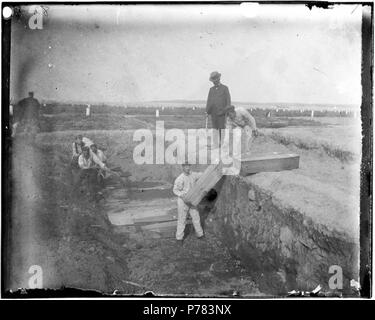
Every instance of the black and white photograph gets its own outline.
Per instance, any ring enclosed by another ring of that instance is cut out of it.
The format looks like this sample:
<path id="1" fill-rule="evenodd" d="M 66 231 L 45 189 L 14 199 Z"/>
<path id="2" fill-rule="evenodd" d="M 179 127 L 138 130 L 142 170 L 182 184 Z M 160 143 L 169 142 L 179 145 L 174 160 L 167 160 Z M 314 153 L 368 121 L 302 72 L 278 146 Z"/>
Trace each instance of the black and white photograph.
<path id="1" fill-rule="evenodd" d="M 363 52 L 373 48 L 371 35 L 364 38 L 364 17 L 371 17 L 371 7 L 363 3 L 330 3 L 327 7 L 305 3 L 267 3 L 263 2 L 221 3 L 82 3 L 30 4 L 2 3 L 2 128 L 2 274 L 3 294 L 22 293 L 26 296 L 35 289 L 51 289 L 63 296 L 68 288 L 81 296 L 207 298 L 273 298 L 300 297 L 361 298 L 370 270 L 370 217 L 363 177 L 370 174 L 362 158 L 370 159 L 363 144 L 371 129 L 363 113 L 372 114 L 372 96 L 364 91 L 364 73 L 371 65 L 364 63 Z"/>

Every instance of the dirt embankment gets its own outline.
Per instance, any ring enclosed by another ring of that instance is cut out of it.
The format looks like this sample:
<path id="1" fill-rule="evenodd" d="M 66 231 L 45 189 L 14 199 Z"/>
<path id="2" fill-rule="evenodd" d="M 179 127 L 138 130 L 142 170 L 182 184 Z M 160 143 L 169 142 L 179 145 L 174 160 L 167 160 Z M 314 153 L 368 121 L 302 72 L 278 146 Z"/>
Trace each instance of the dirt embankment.
<path id="1" fill-rule="evenodd" d="M 31 265 L 39 265 L 43 271 L 43 287 L 58 289 L 62 287 L 75 288 L 111 294 L 115 291 L 119 294 L 132 294 L 141 295 L 150 290 L 158 295 L 174 295 L 227 296 L 240 295 L 258 296 L 262 295 L 252 277 L 238 260 L 234 259 L 220 241 L 215 236 L 208 218 L 206 232 L 206 240 L 197 240 L 191 228 L 187 228 L 187 239 L 183 247 L 177 246 L 174 238 L 151 238 L 141 234 L 126 235 L 115 232 L 107 217 L 110 193 L 104 192 L 104 198 L 99 201 L 90 201 L 82 188 L 82 193 L 73 195 L 69 164 L 70 157 L 69 146 L 73 133 L 63 134 L 58 133 L 50 135 L 37 137 L 37 146 L 32 146 L 26 141 L 16 139 L 13 146 L 13 183 L 11 225 L 11 247 L 9 258 L 9 276 L 5 286 L 10 289 L 28 288 L 31 275 L 28 271 Z M 132 172 L 133 185 L 149 176 L 156 180 L 172 181 L 181 169 L 177 165 L 159 166 L 157 170 L 151 165 L 132 167 L 132 148 L 127 144 L 129 136 L 119 133 L 118 139 L 107 140 L 108 135 L 96 133 L 88 135 L 103 146 L 111 141 L 112 163 Z M 147 203 L 151 199 L 143 192 L 139 192 L 136 201 Z M 206 220 L 209 209 L 202 203 L 201 211 Z M 111 187 L 118 188 L 115 182 L 108 181 Z M 168 194 L 163 196 L 167 202 L 172 195 Z M 151 192 L 149 196 L 162 196 Z"/>
<path id="2" fill-rule="evenodd" d="M 129 277 L 126 258 L 127 251 L 117 243 L 112 235 L 108 218 L 101 208 L 101 202 L 89 201 L 84 192 L 73 200 L 72 193 L 72 184 L 69 167 L 70 154 L 62 153 L 51 146 L 34 146 L 28 141 L 23 138 L 19 138 L 14 141 L 11 151 L 12 157 L 12 191 L 10 199 L 12 208 L 10 223 L 10 233 L 9 277 L 6 281 L 6 288 L 14 290 L 18 288 L 29 288 L 29 280 L 32 275 L 29 271 L 30 266 L 37 265 L 41 267 L 43 272 L 43 287 L 58 289 L 62 287 L 78 288 L 88 290 L 98 290 L 105 293 L 112 293 L 116 289 L 128 294 L 134 292 L 134 287 L 121 282 Z"/>
<path id="3" fill-rule="evenodd" d="M 32 264 L 43 268 L 43 287 L 56 288 L 63 286 L 97 290 L 111 294 L 115 289 L 124 294 L 140 293 L 150 289 L 162 294 L 170 293 L 229 294 L 238 291 L 251 295 L 261 295 L 260 291 L 269 294 L 285 294 L 288 288 L 312 290 L 314 285 L 326 283 L 326 269 L 329 264 L 343 265 L 345 279 L 355 278 L 356 246 L 357 206 L 359 202 L 359 165 L 351 161 L 342 161 L 338 158 L 329 156 L 324 150 L 300 149 L 297 144 L 282 145 L 269 137 L 262 135 L 255 140 L 253 147 L 254 154 L 268 152 L 295 152 L 301 156 L 299 169 L 289 172 L 256 174 L 231 185 L 230 179 L 226 179 L 222 192 L 216 203 L 216 210 L 209 213 L 206 226 L 208 241 L 203 244 L 192 239 L 183 250 L 177 249 L 172 239 L 131 239 L 114 234 L 104 208 L 105 201 L 90 202 L 84 193 L 74 200 L 71 196 L 72 184 L 69 172 L 70 144 L 77 131 L 39 133 L 36 146 L 32 146 L 26 141 L 15 139 L 11 150 L 13 165 L 12 169 L 11 228 L 10 272 L 7 287 L 12 289 L 27 287 L 31 275 L 27 272 Z M 172 182 L 181 170 L 177 165 L 135 165 L 133 159 L 133 132 L 120 130 L 96 130 L 84 133 L 105 149 L 111 163 L 133 173 L 132 181 L 156 180 Z M 271 272 L 265 274 L 257 271 L 259 267 Z M 253 195 L 249 201 L 249 190 Z"/>

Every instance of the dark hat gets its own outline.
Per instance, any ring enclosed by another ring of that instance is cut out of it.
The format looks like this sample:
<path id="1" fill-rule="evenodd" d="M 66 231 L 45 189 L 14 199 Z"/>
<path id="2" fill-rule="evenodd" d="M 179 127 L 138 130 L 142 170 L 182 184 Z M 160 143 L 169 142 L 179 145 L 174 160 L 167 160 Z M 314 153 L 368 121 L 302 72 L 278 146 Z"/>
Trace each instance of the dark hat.
<path id="1" fill-rule="evenodd" d="M 215 72 L 211 72 L 209 79 L 211 81 L 218 79 L 220 79 L 221 75 L 218 71 L 213 71 Z"/>

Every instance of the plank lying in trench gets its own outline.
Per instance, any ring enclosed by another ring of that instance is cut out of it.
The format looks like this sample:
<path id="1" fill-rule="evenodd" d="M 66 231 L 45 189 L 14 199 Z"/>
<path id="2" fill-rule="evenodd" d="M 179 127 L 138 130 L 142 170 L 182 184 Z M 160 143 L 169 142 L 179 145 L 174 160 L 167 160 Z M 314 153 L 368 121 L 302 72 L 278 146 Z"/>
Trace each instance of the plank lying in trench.
<path id="1" fill-rule="evenodd" d="M 177 218 L 177 208 L 175 199 L 172 201 L 168 201 L 165 199 L 157 199 L 159 200 L 151 201 L 146 203 L 138 201 L 134 201 L 129 203 L 121 204 L 121 202 L 113 201 L 113 200 L 109 203 L 109 207 L 114 206 L 115 208 L 108 212 L 109 219 L 113 225 L 120 226 L 141 225 L 139 224 L 151 223 L 174 220 Z"/>
<path id="2" fill-rule="evenodd" d="M 150 216 L 142 218 L 139 218 L 133 219 L 133 224 L 137 225 L 138 224 L 142 225 L 143 224 L 148 224 L 161 222 L 165 222 L 172 221 L 177 219 L 177 217 L 176 215 L 166 214 L 164 215 L 154 216 Z"/>
<path id="3" fill-rule="evenodd" d="M 244 153 L 241 157 L 241 166 L 240 175 L 246 176 L 247 175 L 262 172 L 272 172 L 296 169 L 299 167 L 299 155 L 295 154 L 286 154 L 275 153 L 271 154 L 258 156 L 252 156 Z M 222 163 L 214 164 L 208 166 L 193 188 L 187 194 L 186 198 L 192 205 L 197 206 L 209 190 L 210 190 L 216 185 L 223 175 L 222 169 L 223 167 Z"/>

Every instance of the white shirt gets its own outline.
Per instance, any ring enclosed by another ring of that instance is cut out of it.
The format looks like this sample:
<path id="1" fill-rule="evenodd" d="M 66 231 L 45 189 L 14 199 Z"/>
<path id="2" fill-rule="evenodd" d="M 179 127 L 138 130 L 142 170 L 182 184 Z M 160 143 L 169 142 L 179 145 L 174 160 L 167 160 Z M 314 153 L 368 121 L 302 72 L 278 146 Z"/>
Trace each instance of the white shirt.
<path id="1" fill-rule="evenodd" d="M 184 195 L 186 195 L 189 190 L 193 187 L 202 174 L 201 172 L 190 172 L 189 176 L 184 173 L 182 173 L 176 178 L 173 189 L 173 192 L 176 196 L 181 197 Z"/>
<path id="2" fill-rule="evenodd" d="M 105 166 L 103 162 L 101 162 L 97 156 L 90 153 L 90 154 L 89 158 L 85 158 L 83 154 L 80 155 L 78 159 L 78 164 L 81 169 L 89 169 L 95 167 L 95 163 L 96 164 L 101 168 L 105 168 Z"/>
<path id="3" fill-rule="evenodd" d="M 236 114 L 234 119 L 232 120 L 228 115 L 227 118 L 226 128 L 231 129 L 238 127 L 244 128 L 246 126 L 250 126 L 252 130 L 256 130 L 256 123 L 254 118 L 245 108 L 241 107 L 235 107 L 235 112 Z"/>

